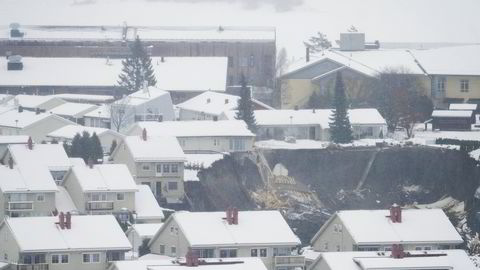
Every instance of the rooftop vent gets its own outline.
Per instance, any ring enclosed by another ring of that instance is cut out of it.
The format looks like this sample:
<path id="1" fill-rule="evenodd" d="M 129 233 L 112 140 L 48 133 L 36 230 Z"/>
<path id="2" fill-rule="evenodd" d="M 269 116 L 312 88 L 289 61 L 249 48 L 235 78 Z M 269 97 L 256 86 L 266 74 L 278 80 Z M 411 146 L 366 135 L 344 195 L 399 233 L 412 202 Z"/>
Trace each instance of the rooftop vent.
<path id="1" fill-rule="evenodd" d="M 32 150 L 33 148 L 33 141 L 31 137 L 29 137 L 27 142 L 27 146 L 29 150 Z"/>
<path id="2" fill-rule="evenodd" d="M 147 131 L 145 127 L 142 131 L 142 139 L 143 141 L 147 141 Z"/>
<path id="3" fill-rule="evenodd" d="M 19 55 L 13 55 L 8 57 L 7 70 L 23 70 L 23 66 L 22 57 Z"/>
<path id="4" fill-rule="evenodd" d="M 207 104 L 211 102 L 211 99 L 209 98 L 208 97 L 206 101 L 207 103 Z"/>
<path id="5" fill-rule="evenodd" d="M 10 37 L 13 38 L 23 38 L 24 34 L 24 33 L 20 31 L 20 24 L 18 23 L 11 23 L 10 26 Z"/>
<path id="6" fill-rule="evenodd" d="M 229 103 L 229 99 L 225 99 L 225 104 L 228 104 Z"/>

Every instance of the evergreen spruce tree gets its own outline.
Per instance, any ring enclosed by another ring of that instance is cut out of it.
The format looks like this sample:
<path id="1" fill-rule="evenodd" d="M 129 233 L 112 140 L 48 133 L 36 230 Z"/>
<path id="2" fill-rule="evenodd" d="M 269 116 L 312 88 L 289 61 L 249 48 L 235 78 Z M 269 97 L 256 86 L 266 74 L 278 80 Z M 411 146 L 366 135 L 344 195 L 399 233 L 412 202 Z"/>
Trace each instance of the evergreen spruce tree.
<path id="1" fill-rule="evenodd" d="M 240 99 L 238 103 L 238 110 L 235 117 L 236 119 L 245 121 L 249 129 L 254 133 L 256 132 L 256 122 L 253 109 L 253 104 L 251 96 L 251 92 L 249 88 L 248 88 L 246 84 L 246 79 L 242 73 L 241 80 Z"/>
<path id="2" fill-rule="evenodd" d="M 81 136 L 78 132 L 74 137 L 72 141 L 70 148 L 69 146 L 70 151 L 68 152 L 70 157 L 82 157 L 82 147 L 80 143 L 81 139 Z"/>
<path id="3" fill-rule="evenodd" d="M 338 72 L 336 78 L 335 89 L 334 104 L 335 108 L 330 119 L 330 129 L 331 139 L 336 143 L 348 143 L 352 142 L 353 138 L 352 133 L 352 129 L 349 121 L 347 109 L 347 103 L 345 91 L 345 87 L 343 82 L 342 77 L 340 72 Z"/>
<path id="4" fill-rule="evenodd" d="M 93 148 L 90 142 L 90 134 L 86 131 L 84 131 L 80 139 L 81 152 L 80 157 L 84 159 L 85 163 L 88 163 L 88 159 L 93 157 L 92 152 L 93 154 Z"/>
<path id="5" fill-rule="evenodd" d="M 129 93 L 135 92 L 139 90 L 143 87 L 146 81 L 148 86 L 153 86 L 157 83 L 154 75 L 154 71 L 150 56 L 147 53 L 141 41 L 138 36 L 130 47 L 130 55 L 126 57 L 126 59 L 122 61 L 123 69 L 122 67 L 122 72 L 119 76 L 118 84 L 125 89 Z"/>
<path id="6" fill-rule="evenodd" d="M 90 156 L 94 161 L 95 164 L 99 163 L 99 160 L 103 160 L 103 149 L 102 147 L 99 139 L 95 132 L 94 132 L 92 136 L 91 135 L 89 144 L 90 142 L 91 151 Z"/>

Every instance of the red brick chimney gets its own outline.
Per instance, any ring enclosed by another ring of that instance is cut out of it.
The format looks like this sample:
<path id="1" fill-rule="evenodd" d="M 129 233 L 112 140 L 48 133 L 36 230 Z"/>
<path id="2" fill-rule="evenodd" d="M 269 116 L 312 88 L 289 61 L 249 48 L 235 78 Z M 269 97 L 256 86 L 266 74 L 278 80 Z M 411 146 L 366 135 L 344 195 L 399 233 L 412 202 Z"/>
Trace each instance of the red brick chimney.
<path id="1" fill-rule="evenodd" d="M 8 160 L 8 165 L 10 169 L 13 169 L 13 165 L 14 163 L 12 158 L 11 156 Z"/>
<path id="2" fill-rule="evenodd" d="M 390 218 L 393 223 L 401 223 L 402 221 L 402 210 L 400 206 L 394 203 L 390 209 Z"/>
<path id="3" fill-rule="evenodd" d="M 64 213 L 62 212 L 60 212 L 59 216 L 58 214 L 59 220 L 60 221 L 56 224 L 60 224 L 59 225 L 62 230 L 65 229 L 65 224 Z"/>
<path id="4" fill-rule="evenodd" d="M 227 208 L 226 213 L 226 220 L 229 225 L 231 225 L 233 222 L 233 215 L 232 210 L 229 206 L 229 208 Z"/>
<path id="5" fill-rule="evenodd" d="M 33 141 L 31 137 L 29 137 L 27 142 L 27 146 L 29 150 L 32 150 L 33 148 Z"/>
<path id="6" fill-rule="evenodd" d="M 145 141 L 147 141 L 147 131 L 145 127 L 142 131 L 142 139 Z"/>
<path id="7" fill-rule="evenodd" d="M 186 255 L 186 266 L 189 267 L 197 267 L 199 264 L 199 260 L 197 255 L 190 249 L 189 250 Z"/>
<path id="8" fill-rule="evenodd" d="M 405 257 L 404 249 L 402 244 L 393 244 L 392 248 L 391 257 L 396 259 L 400 259 Z"/>
<path id="9" fill-rule="evenodd" d="M 238 225 L 239 220 L 238 219 L 238 215 L 239 213 L 237 208 L 236 207 L 232 209 L 232 224 L 237 225 Z"/>
<path id="10" fill-rule="evenodd" d="M 66 229 L 71 229 L 71 213 L 69 212 L 67 212 L 65 219 L 66 219 L 65 221 L 65 225 Z"/>

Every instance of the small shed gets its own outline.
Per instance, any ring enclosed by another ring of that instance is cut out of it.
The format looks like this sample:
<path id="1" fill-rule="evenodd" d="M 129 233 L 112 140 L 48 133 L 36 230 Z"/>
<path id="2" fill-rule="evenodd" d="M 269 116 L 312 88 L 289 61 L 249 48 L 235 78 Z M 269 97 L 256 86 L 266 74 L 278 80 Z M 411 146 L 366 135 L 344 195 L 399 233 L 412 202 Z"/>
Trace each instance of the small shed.
<path id="1" fill-rule="evenodd" d="M 473 111 L 469 110 L 434 110 L 432 114 L 432 126 L 433 130 L 471 130 Z"/>

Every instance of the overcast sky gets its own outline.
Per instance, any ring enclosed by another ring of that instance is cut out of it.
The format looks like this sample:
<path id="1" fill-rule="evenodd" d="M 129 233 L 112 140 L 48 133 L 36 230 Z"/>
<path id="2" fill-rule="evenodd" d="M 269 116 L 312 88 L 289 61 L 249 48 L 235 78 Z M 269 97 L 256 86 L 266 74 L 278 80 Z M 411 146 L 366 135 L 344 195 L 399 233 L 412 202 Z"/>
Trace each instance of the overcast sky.
<path id="1" fill-rule="evenodd" d="M 480 8 L 480 0 L 0 0 L 0 25 L 5 26 L 12 22 L 23 24 L 89 24 L 120 25 L 125 21 L 131 25 L 208 25 L 273 26 L 277 27 L 277 41 L 279 47 L 286 47 L 289 55 L 302 56 L 303 52 L 302 41 L 317 31 L 323 31 L 331 40 L 338 39 L 339 33 L 346 30 L 351 24 L 366 34 L 367 40 L 376 40 L 394 42 L 441 42 L 480 43 L 480 22 L 478 15 Z"/>

